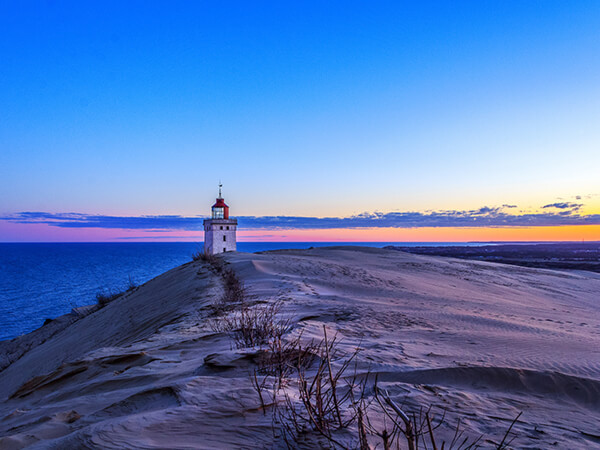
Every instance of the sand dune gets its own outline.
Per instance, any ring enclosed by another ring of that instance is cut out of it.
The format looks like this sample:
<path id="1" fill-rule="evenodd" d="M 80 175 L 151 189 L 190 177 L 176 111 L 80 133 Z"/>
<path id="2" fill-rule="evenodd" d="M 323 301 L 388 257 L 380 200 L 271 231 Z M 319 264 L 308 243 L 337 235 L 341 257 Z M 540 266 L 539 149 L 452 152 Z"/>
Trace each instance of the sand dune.
<path id="1" fill-rule="evenodd" d="M 268 302 L 283 298 L 283 315 L 290 318 L 303 339 L 321 338 L 323 325 L 341 338 L 340 348 L 349 352 L 360 345 L 358 372 L 377 374 L 381 385 L 408 408 L 431 405 L 448 410 L 448 424 L 460 416 L 467 436 L 491 438 L 481 444 L 489 447 L 520 411 L 524 413 L 515 425 L 514 448 L 600 448 L 600 274 L 565 272 L 416 255 L 381 249 L 336 247 L 324 249 L 277 251 L 260 254 L 229 254 L 224 257 L 256 298 Z M 172 270 L 88 316 L 34 339 L 27 336 L 0 345 L 0 361 L 9 361 L 0 374 L 0 448 L 279 448 L 284 444 L 273 436 L 271 417 L 263 414 L 248 376 L 260 352 L 258 348 L 235 350 L 227 334 L 213 331 L 209 325 L 210 305 L 223 292 L 222 280 L 199 260 Z M 451 425 L 439 429 L 441 438 L 453 434 Z"/>

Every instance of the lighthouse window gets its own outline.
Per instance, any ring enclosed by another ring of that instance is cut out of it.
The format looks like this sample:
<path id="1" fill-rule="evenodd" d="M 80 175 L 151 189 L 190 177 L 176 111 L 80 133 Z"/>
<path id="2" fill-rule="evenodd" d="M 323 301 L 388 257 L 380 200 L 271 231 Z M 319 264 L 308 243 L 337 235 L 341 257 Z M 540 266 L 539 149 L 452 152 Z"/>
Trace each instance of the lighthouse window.
<path id="1" fill-rule="evenodd" d="M 226 226 L 226 229 L 229 230 L 229 226 Z"/>
<path id="2" fill-rule="evenodd" d="M 224 217 L 224 208 L 220 207 L 213 207 L 212 210 L 212 218 L 215 219 L 223 219 Z"/>
<path id="3" fill-rule="evenodd" d="M 223 230 L 223 226 L 220 226 L 220 229 Z"/>
<path id="4" fill-rule="evenodd" d="M 226 241 L 226 237 L 224 234 L 223 239 L 223 241 Z"/>

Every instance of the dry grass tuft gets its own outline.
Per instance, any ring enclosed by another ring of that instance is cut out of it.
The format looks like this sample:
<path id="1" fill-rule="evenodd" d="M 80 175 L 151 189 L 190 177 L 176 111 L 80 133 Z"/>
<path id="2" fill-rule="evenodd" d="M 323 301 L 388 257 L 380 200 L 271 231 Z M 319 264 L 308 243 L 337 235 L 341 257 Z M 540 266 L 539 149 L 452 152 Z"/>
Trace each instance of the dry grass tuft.
<path id="1" fill-rule="evenodd" d="M 282 336 L 290 330 L 289 320 L 283 320 L 277 317 L 281 307 L 281 302 L 276 302 L 265 305 L 264 304 L 249 306 L 247 301 L 242 298 L 238 309 L 226 315 L 216 318 L 211 321 L 211 329 L 216 332 L 225 332 L 230 333 L 237 348 L 246 348 L 266 345 L 273 341 L 280 341 Z"/>
<path id="2" fill-rule="evenodd" d="M 106 306 L 113 301 L 125 293 L 125 291 L 105 291 L 96 293 L 96 298 L 98 305 L 102 308 Z"/>
<path id="3" fill-rule="evenodd" d="M 297 393 L 292 396 L 287 392 L 284 393 L 284 406 L 276 412 L 282 438 L 289 448 L 295 448 L 299 441 L 312 432 L 322 436 L 333 446 L 344 448 L 347 447 L 335 437 L 338 431 L 347 429 L 358 420 L 362 421 L 363 412 L 353 406 L 365 397 L 368 376 L 359 378 L 356 364 L 351 374 L 346 373 L 360 351 L 358 347 L 353 353 L 342 359 L 338 346 L 339 342 L 336 335 L 330 341 L 324 325 L 324 339 L 312 349 L 318 362 L 309 375 L 310 365 L 297 365 L 296 370 L 296 379 L 293 384 L 297 387 Z M 335 368 L 331 361 L 339 361 Z M 296 398 L 300 399 L 299 403 L 292 400 Z"/>
<path id="4" fill-rule="evenodd" d="M 460 419 L 456 423 L 453 439 L 448 443 L 436 437 L 436 430 L 443 425 L 447 425 L 446 411 L 436 418 L 432 413 L 432 407 L 405 412 L 392 398 L 388 392 L 377 385 L 377 379 L 369 384 L 370 372 L 359 373 L 355 362 L 360 349 L 344 355 L 340 350 L 337 335 L 330 339 L 324 326 L 322 342 L 301 346 L 301 336 L 279 347 L 270 346 L 268 352 L 273 363 L 267 365 L 267 371 L 260 366 L 250 378 L 254 389 L 258 394 L 261 406 L 265 414 L 267 406 L 272 406 L 274 436 L 281 438 L 288 448 L 298 448 L 298 444 L 319 436 L 325 439 L 331 448 L 368 450 L 372 448 L 417 450 L 422 449 L 468 450 L 481 447 L 482 436 L 474 440 L 465 436 Z M 497 450 L 508 449 L 515 435 L 510 433 L 520 415 L 519 413 L 498 445 L 490 441 Z M 272 403 L 266 404 L 267 380 L 269 376 L 279 377 L 279 381 L 272 384 Z M 277 395 L 283 389 L 283 395 Z M 294 390 L 287 389 L 293 386 Z"/>
<path id="5" fill-rule="evenodd" d="M 129 274 L 127 286 L 124 290 L 106 290 L 96 293 L 96 301 L 100 308 L 102 308 L 106 306 L 113 301 L 120 297 L 126 293 L 136 290 L 139 286 L 134 280 L 132 276 Z M 76 305 L 71 307 L 74 309 L 77 307 Z"/>
<path id="6" fill-rule="evenodd" d="M 211 265 L 215 269 L 219 269 L 223 267 L 223 263 L 221 259 L 216 255 L 207 252 L 206 248 L 203 247 L 192 253 L 192 261 L 202 261 L 207 263 Z"/>

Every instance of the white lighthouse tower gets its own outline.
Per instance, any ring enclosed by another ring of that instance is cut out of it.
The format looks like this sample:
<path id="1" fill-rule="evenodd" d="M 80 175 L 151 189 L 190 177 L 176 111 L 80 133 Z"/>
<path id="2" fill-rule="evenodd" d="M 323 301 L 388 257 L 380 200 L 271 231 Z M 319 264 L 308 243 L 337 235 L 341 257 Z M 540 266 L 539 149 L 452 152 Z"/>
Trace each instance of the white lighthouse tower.
<path id="1" fill-rule="evenodd" d="M 219 184 L 219 195 L 215 203 L 212 207 L 212 215 L 210 219 L 204 219 L 204 226 L 205 235 L 204 240 L 204 252 L 207 254 L 214 254 L 232 251 L 236 251 L 236 237 L 237 219 L 229 219 L 229 208 L 225 203 L 221 193 L 222 184 Z"/>

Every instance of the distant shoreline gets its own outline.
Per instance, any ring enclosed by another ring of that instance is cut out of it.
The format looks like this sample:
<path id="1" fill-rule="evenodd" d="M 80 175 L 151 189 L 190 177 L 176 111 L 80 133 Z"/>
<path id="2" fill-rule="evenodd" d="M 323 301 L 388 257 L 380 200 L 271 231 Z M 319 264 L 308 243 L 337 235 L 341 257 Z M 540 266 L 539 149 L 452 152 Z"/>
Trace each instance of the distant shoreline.
<path id="1" fill-rule="evenodd" d="M 565 270 L 583 270 L 600 273 L 600 243 L 596 242 L 581 243 L 567 242 L 555 242 L 551 243 L 544 242 L 540 243 L 510 243 L 476 246 L 465 246 L 461 245 L 449 246 L 390 246 L 386 248 L 417 254 L 448 257 L 463 259 L 502 263 L 528 267 Z"/>

